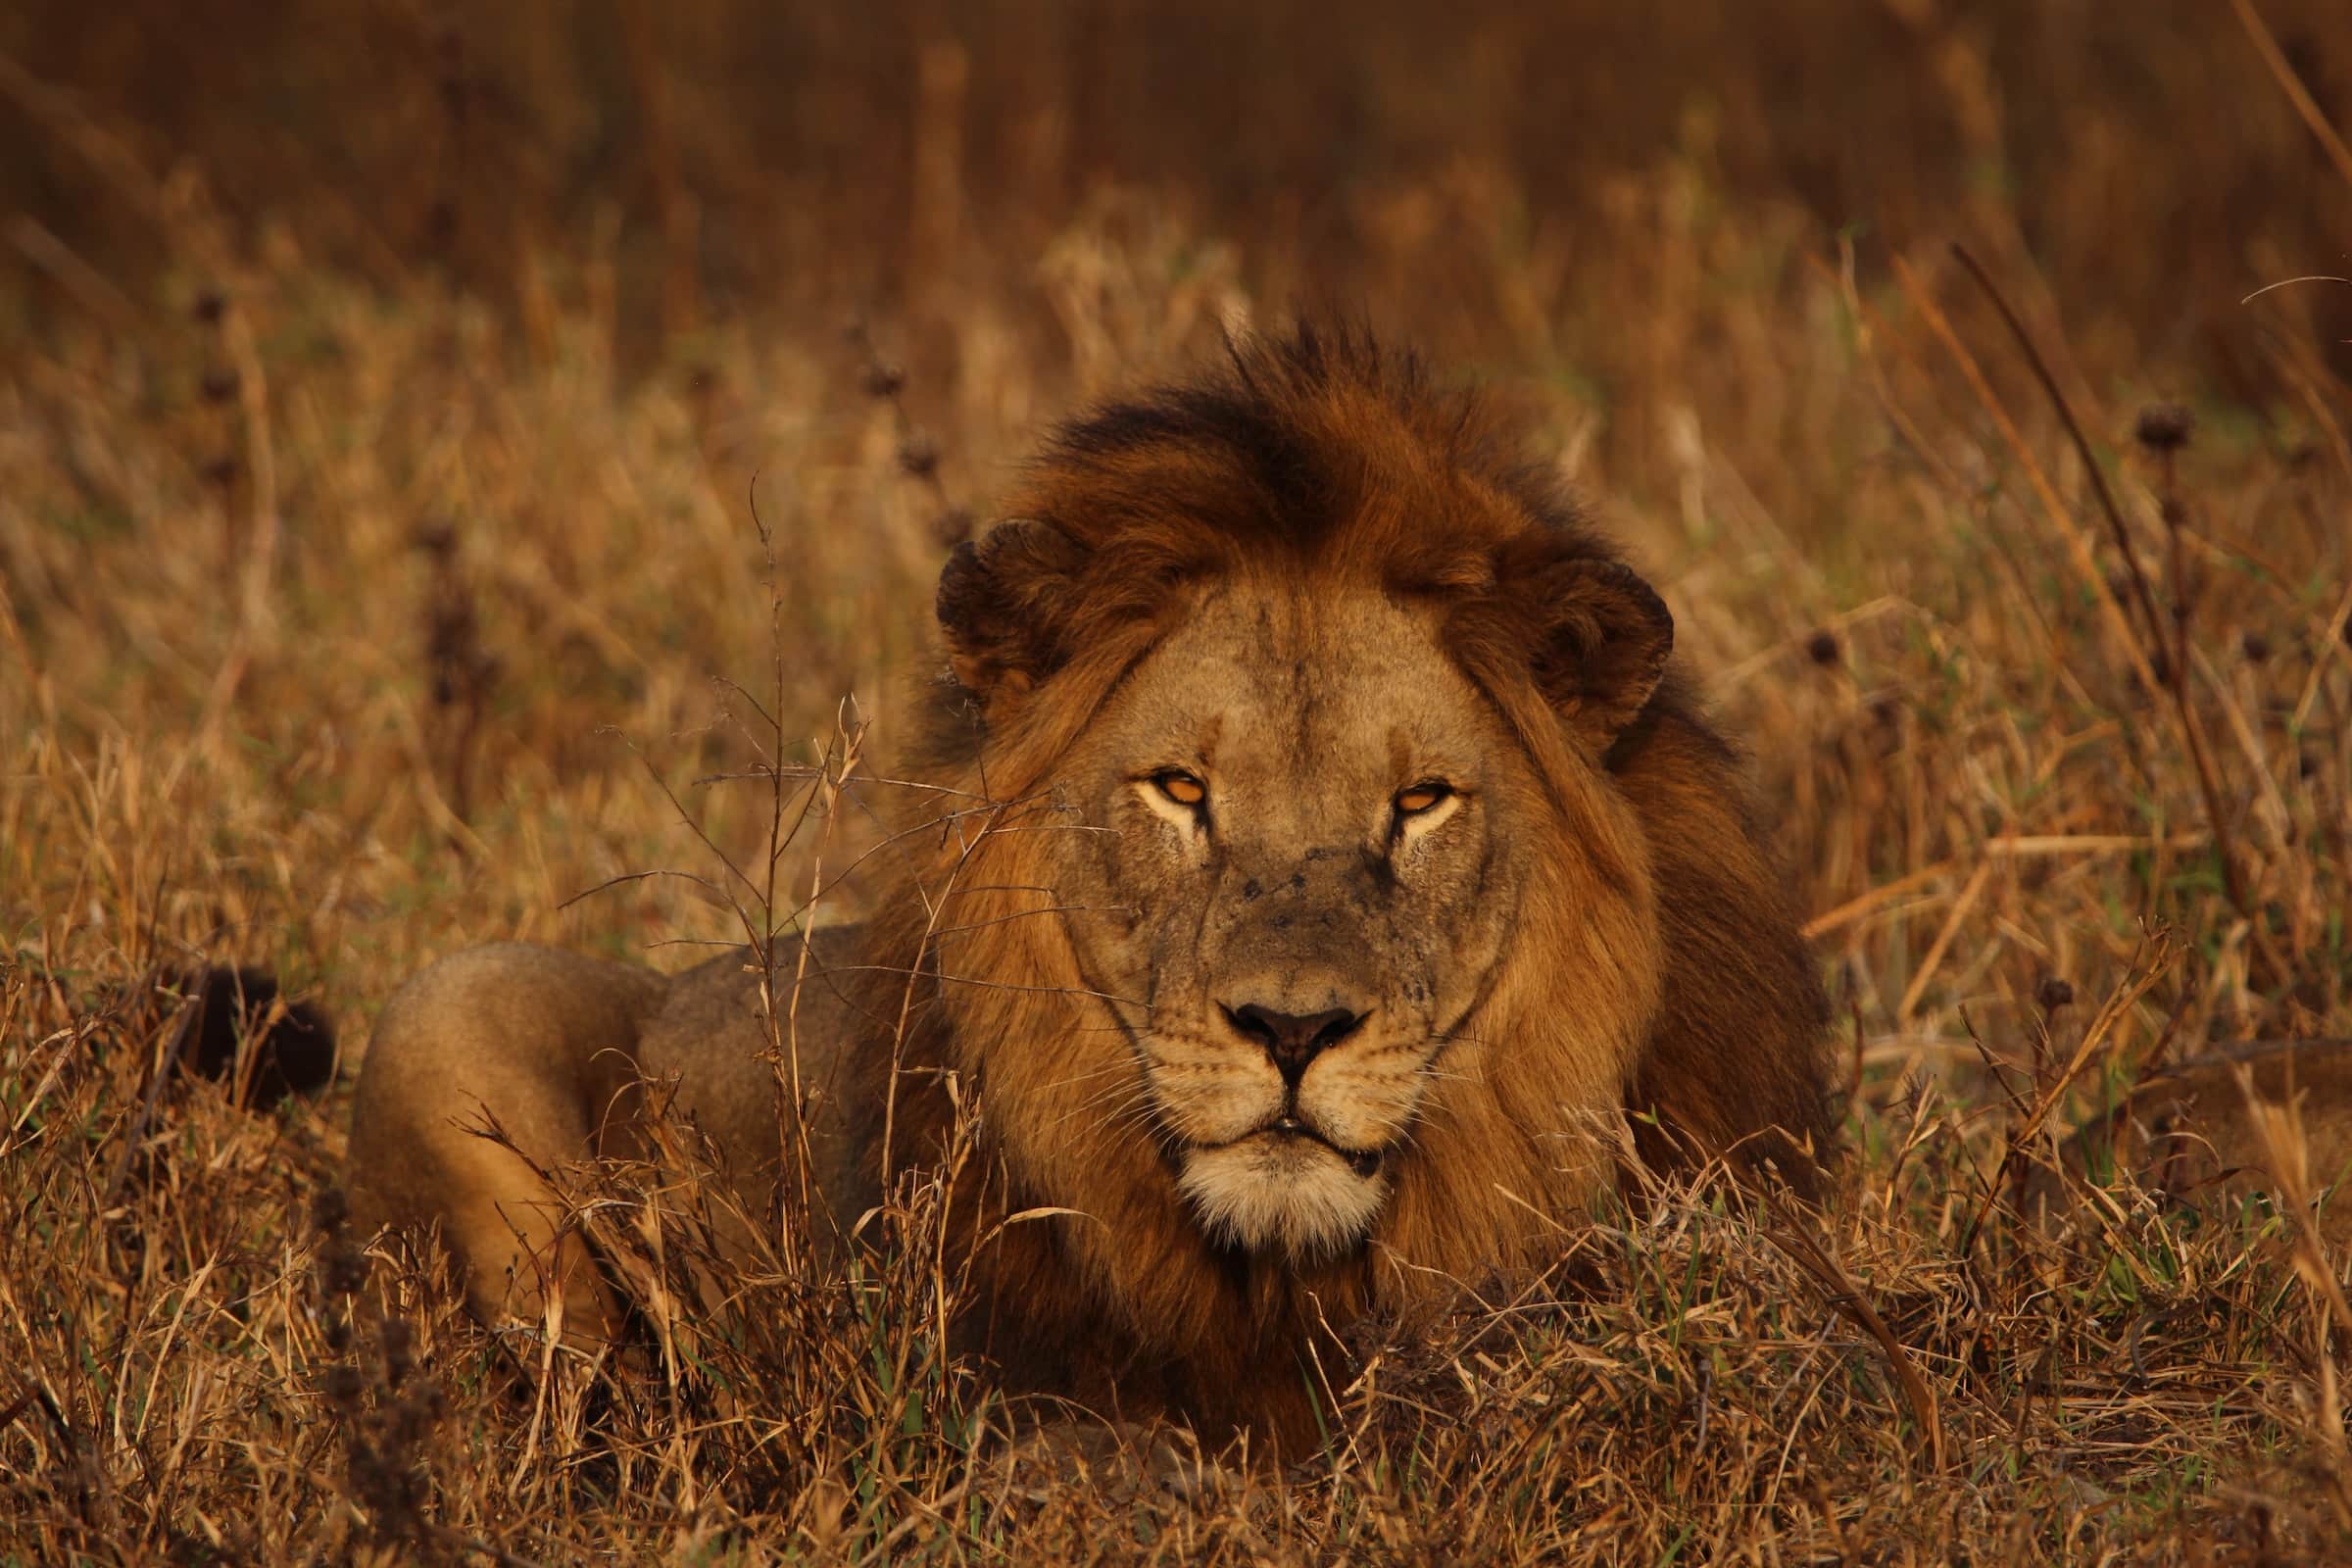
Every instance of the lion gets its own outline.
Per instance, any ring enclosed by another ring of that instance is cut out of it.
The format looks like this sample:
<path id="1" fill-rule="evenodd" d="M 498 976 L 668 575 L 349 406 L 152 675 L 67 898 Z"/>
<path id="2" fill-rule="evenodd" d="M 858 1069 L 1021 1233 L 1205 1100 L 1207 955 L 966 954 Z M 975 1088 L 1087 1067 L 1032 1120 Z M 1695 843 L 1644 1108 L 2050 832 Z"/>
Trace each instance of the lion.
<path id="1" fill-rule="evenodd" d="M 439 1229 L 480 1316 L 537 1321 L 555 1295 L 568 1334 L 617 1334 L 623 1311 L 540 1174 L 625 1141 L 632 1084 L 665 1082 L 749 1194 L 796 1170 L 840 1237 L 884 1197 L 885 1173 L 939 1166 L 959 1114 L 979 1139 L 952 1200 L 970 1283 L 957 1332 L 1011 1387 L 1296 1445 L 1314 1436 L 1299 1362 L 1312 1329 L 1439 1304 L 1468 1282 L 1544 1266 L 1635 1165 L 1685 1171 L 1707 1162 L 1816 1194 L 1836 1136 L 1821 983 L 1735 750 L 1703 714 L 1664 603 L 1522 452 L 1509 420 L 1362 333 L 1305 328 L 1240 341 L 1195 378 L 1084 413 L 1053 434 L 992 529 L 945 563 L 935 605 L 947 654 L 906 776 L 928 786 L 935 821 L 872 919 L 780 944 L 768 969 L 739 950 L 679 975 L 528 945 L 476 948 L 423 970 L 385 1006 L 357 1085 L 349 1178 L 364 1220 Z"/>

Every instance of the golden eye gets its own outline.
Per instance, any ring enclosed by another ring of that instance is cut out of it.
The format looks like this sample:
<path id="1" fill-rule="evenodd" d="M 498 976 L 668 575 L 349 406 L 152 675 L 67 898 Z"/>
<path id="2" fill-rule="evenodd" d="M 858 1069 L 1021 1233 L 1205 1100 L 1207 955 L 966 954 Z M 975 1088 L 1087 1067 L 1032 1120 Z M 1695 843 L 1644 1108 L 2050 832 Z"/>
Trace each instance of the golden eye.
<path id="1" fill-rule="evenodd" d="M 1205 802 L 1206 787 L 1199 778 L 1180 770 L 1167 770 L 1152 776 L 1152 783 L 1169 800 L 1189 808 L 1198 808 Z"/>
<path id="2" fill-rule="evenodd" d="M 1425 781 L 1398 793 L 1393 803 L 1399 817 L 1422 814 L 1434 808 L 1455 793 L 1449 784 L 1439 781 Z"/>

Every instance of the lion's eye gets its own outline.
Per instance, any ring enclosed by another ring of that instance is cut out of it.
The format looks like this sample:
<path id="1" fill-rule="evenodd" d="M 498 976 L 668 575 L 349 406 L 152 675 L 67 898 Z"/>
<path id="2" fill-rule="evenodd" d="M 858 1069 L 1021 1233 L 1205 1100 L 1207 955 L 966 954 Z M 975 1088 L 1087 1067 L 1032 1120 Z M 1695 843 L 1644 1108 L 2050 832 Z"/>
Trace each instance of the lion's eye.
<path id="1" fill-rule="evenodd" d="M 1153 775 L 1151 781 L 1167 799 L 1189 808 L 1199 808 L 1204 803 L 1207 791 L 1201 780 L 1186 772 L 1172 769 Z"/>
<path id="2" fill-rule="evenodd" d="M 1441 781 L 1426 781 L 1399 792 L 1395 799 L 1395 808 L 1399 817 L 1416 815 L 1432 810 L 1454 793 L 1451 786 Z"/>

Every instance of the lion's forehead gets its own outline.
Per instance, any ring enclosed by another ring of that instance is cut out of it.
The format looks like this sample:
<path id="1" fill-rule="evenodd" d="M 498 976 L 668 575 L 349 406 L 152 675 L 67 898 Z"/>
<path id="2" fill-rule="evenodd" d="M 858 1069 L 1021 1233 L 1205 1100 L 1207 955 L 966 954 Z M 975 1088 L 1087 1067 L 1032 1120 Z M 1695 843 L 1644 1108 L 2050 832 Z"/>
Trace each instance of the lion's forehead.
<path id="1" fill-rule="evenodd" d="M 1345 782 L 1474 764 L 1493 740 L 1483 700 L 1444 652 L 1428 619 L 1374 593 L 1235 586 L 1206 600 L 1139 667 L 1115 726 L 1131 744 L 1198 747 L 1200 760 L 1240 785 L 1281 786 L 1294 779 Z"/>

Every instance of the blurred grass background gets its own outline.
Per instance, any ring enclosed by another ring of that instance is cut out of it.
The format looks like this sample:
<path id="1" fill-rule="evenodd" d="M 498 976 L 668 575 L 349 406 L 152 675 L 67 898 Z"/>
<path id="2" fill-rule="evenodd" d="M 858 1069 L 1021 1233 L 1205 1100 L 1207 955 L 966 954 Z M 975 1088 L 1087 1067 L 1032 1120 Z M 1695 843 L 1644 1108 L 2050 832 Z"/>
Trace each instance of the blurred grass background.
<path id="1" fill-rule="evenodd" d="M 29 5 L 0 24 L 0 41 L 20 68 L 76 97 L 157 173 L 197 175 L 238 224 L 285 223 L 311 263 L 388 288 L 439 270 L 489 304 L 516 310 L 533 262 L 611 251 L 632 352 L 657 355 L 702 323 L 852 301 L 890 306 L 1015 288 L 1106 187 L 1143 191 L 1242 250 L 1245 281 L 1269 300 L 1301 290 L 1412 308 L 1417 332 L 1487 346 L 1497 315 L 1477 250 L 1561 247 L 1584 262 L 1608 249 L 1625 207 L 1671 167 L 1691 183 L 1690 202 L 1769 210 L 1817 233 L 1852 228 L 1900 244 L 1959 229 L 2033 259 L 2081 335 L 2226 363 L 2244 359 L 2233 301 L 2342 245 L 2342 184 L 2224 4 L 2117 8 L 2028 0 L 1783 0 L 1771 6 L 1705 0 L 1665 9 L 1501 4 L 1447 10 L 1374 0 L 1338 21 L 1319 5 L 1214 1 L 1184 7 L 886 0 L 859 8 L 638 0 L 497 8 L 218 0 L 193 26 L 181 6 L 137 0 L 104 8 Z M 0 207 L 29 215 L 117 276 L 170 264 L 153 226 L 121 199 L 93 199 L 89 167 L 70 148 L 36 135 L 0 172 Z M 2266 21 L 2324 119 L 2340 126 L 2352 105 L 2339 13 L 2325 0 L 2273 0 Z"/>
<path id="2" fill-rule="evenodd" d="M 2255 1560 L 2352 1524 L 2328 1337 L 2275 1234 L 2175 1230 L 2179 1216 L 2128 1202 L 2051 1250 L 2018 1226 L 1982 1275 L 1967 1204 L 2027 1120 L 1985 1061 L 2047 1089 L 2112 996 L 2076 1113 L 2188 1043 L 2346 1034 L 2352 307 L 2352 31 L 2331 0 L 2125 8 L 2053 0 L 1416 6 L 875 4 L 34 4 L 0 15 L 0 1338 L 25 1391 L 0 1378 L 0 1490 L 32 1561 L 72 1552 L 296 1559 L 317 1548 L 458 1552 L 363 1486 L 354 1422 L 319 1406 L 318 1367 L 358 1354 L 320 1328 L 306 1208 L 339 1154 L 341 1099 L 256 1115 L 195 1087 L 142 1115 L 178 1010 L 157 980 L 201 957 L 266 961 L 337 1013 L 351 1054 L 398 977 L 459 942 L 527 935 L 653 957 L 740 928 L 686 878 L 612 879 L 710 863 L 671 798 L 742 863 L 769 831 L 766 790 L 697 782 L 758 765 L 770 713 L 815 764 L 863 725 L 886 758 L 942 554 L 1054 416 L 1094 393 L 1179 368 L 1231 323 L 1337 307 L 1495 387 L 1652 572 L 1756 769 L 1832 970 L 1858 1085 L 1845 1266 L 1906 1299 L 1955 1458 L 1923 1476 L 1865 1346 L 1817 1421 L 1864 1436 L 1780 1450 L 1788 1358 L 1830 1330 L 1775 1326 L 1799 1287 L 1698 1219 L 1662 1233 L 1662 1278 L 1727 1283 L 1693 1362 L 1640 1294 L 1475 1379 L 1571 1376 L 1593 1345 L 1644 1360 L 1632 1396 L 1527 1408 L 1451 1390 L 1449 1436 L 1412 1438 L 1419 1493 L 1363 1459 L 1272 1522 L 1247 1498 L 1161 1536 L 1077 1491 L 925 1525 L 957 1484 L 930 1457 L 858 1470 L 819 1443 L 748 1490 L 743 1427 L 615 1426 L 679 1461 L 639 1496 L 453 1372 L 488 1352 L 450 1327 L 436 1374 L 466 1389 L 426 1513 L 525 1555 L 683 1553 L 707 1538 L 847 1559 L 918 1535 L 937 1555 L 1404 1552 L 1462 1542 L 1472 1508 L 1505 1556 L 2092 1560 L 2101 1550 Z M 2086 432 L 2095 477 L 1954 240 L 1984 265 Z M 784 880 L 803 889 L 864 842 L 849 817 L 792 841 Z M 2151 1321 L 2178 1354 L 2146 1371 Z"/>

